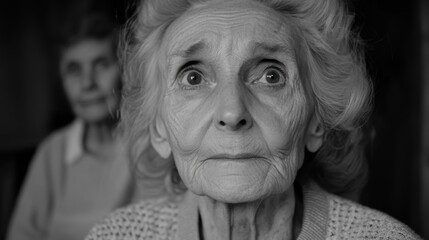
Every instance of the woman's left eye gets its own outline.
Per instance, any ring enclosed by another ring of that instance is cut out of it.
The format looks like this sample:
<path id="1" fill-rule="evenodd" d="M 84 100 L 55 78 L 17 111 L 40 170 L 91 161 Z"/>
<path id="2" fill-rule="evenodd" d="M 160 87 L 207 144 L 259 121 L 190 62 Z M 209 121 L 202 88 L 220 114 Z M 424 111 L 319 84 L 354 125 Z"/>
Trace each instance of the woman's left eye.
<path id="1" fill-rule="evenodd" d="M 286 80 L 284 73 L 279 69 L 278 69 L 275 67 L 270 67 L 265 70 L 260 78 L 255 81 L 252 82 L 254 83 L 258 83 L 275 86 L 284 84 Z"/>
<path id="2" fill-rule="evenodd" d="M 185 85 L 186 84 L 193 85 L 197 85 L 201 83 L 203 80 L 203 78 L 201 74 L 195 71 L 192 71 L 185 75 L 186 77 Z"/>

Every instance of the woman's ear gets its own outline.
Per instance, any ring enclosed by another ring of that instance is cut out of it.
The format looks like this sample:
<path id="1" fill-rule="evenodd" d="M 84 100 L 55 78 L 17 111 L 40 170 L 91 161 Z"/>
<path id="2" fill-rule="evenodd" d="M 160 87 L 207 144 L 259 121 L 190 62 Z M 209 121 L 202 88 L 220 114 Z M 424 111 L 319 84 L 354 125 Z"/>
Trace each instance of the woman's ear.
<path id="1" fill-rule="evenodd" d="M 150 126 L 150 135 L 151 143 L 154 148 L 162 158 L 167 159 L 171 154 L 171 148 L 169 143 L 167 139 L 167 134 L 164 122 L 158 117 L 156 117 L 155 121 Z"/>
<path id="2" fill-rule="evenodd" d="M 307 132 L 306 147 L 308 151 L 312 152 L 316 152 L 322 146 L 325 132 L 323 127 L 316 115 L 313 115 L 310 122 Z"/>

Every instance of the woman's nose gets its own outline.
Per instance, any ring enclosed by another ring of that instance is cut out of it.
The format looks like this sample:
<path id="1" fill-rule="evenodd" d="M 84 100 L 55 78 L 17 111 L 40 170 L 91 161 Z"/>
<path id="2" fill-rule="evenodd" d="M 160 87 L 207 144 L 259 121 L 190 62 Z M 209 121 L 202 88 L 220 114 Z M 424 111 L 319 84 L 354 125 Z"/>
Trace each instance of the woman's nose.
<path id="1" fill-rule="evenodd" d="M 218 96 L 218 103 L 216 111 L 216 128 L 223 131 L 237 131 L 249 129 L 252 126 L 253 122 L 251 115 L 248 110 L 247 105 L 243 96 L 239 87 L 232 86 L 228 86 L 228 88 L 223 89 L 223 93 Z"/>
<path id="2" fill-rule="evenodd" d="M 90 70 L 86 71 L 82 78 L 82 87 L 86 89 L 90 89 L 94 87 L 96 83 L 96 74 L 94 70 Z"/>

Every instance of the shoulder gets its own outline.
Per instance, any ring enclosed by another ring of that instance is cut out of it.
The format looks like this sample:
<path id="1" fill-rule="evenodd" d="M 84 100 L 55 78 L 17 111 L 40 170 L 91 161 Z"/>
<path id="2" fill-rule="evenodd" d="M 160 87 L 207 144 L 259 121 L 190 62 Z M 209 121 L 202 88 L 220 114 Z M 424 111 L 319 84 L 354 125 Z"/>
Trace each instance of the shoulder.
<path id="1" fill-rule="evenodd" d="M 329 206 L 329 215 L 328 237 L 352 239 L 400 239 L 420 239 L 409 227 L 386 214 L 381 212 L 361 205 L 334 195 L 328 194 Z"/>
<path id="2" fill-rule="evenodd" d="M 70 134 L 71 130 L 74 126 L 74 124 L 71 124 L 56 130 L 50 134 L 40 143 L 38 148 L 38 152 L 43 151 L 41 152 L 47 151 L 50 149 L 59 149 L 57 148 L 62 146 L 60 145 L 64 145 L 68 135 Z"/>
<path id="3" fill-rule="evenodd" d="M 93 227 L 86 239 L 88 240 L 99 239 L 150 239 L 161 236 L 162 239 L 173 239 L 175 233 L 177 228 L 177 219 L 178 211 L 177 204 L 170 201 L 165 198 L 150 199 L 142 201 L 124 208 L 118 209 L 112 213 L 100 223 Z"/>
<path id="4" fill-rule="evenodd" d="M 33 156 L 29 170 L 30 172 L 35 171 L 39 172 L 35 175 L 41 175 L 39 171 L 43 171 L 43 172 L 61 167 L 61 161 L 57 161 L 64 158 L 66 141 L 68 133 L 71 125 L 64 127 L 53 132 L 41 141 L 38 146 L 34 155 Z"/>

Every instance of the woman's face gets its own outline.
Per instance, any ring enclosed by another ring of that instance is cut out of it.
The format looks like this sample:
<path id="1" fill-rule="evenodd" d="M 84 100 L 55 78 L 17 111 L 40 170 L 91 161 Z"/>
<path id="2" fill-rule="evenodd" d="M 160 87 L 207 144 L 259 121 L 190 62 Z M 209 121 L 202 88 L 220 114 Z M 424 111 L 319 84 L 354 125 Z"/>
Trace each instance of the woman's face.
<path id="1" fill-rule="evenodd" d="M 114 52 L 112 48 L 112 40 L 108 38 L 103 40 L 97 40 L 93 39 L 83 40 L 67 48 L 62 54 L 60 65 L 60 70 L 64 87 L 70 103 L 75 114 L 79 117 L 88 122 L 98 122 L 106 119 L 114 112 L 118 104 L 118 94 L 113 94 L 113 90 L 119 86 L 119 70 Z"/>
<path id="2" fill-rule="evenodd" d="M 179 172 L 183 181 L 190 190 L 199 195 L 207 195 L 217 200 L 234 203 L 257 200 L 273 194 L 285 192 L 293 184 L 297 171 L 302 166 L 304 149 L 307 140 L 308 104 L 298 72 L 291 30 L 286 19 L 275 12 L 261 5 L 250 5 L 238 2 L 221 4 L 191 11 L 173 22 L 166 32 L 162 48 L 167 60 L 164 74 L 167 88 L 162 116 L 157 123 L 157 129 L 161 136 L 165 135 L 174 157 Z"/>

